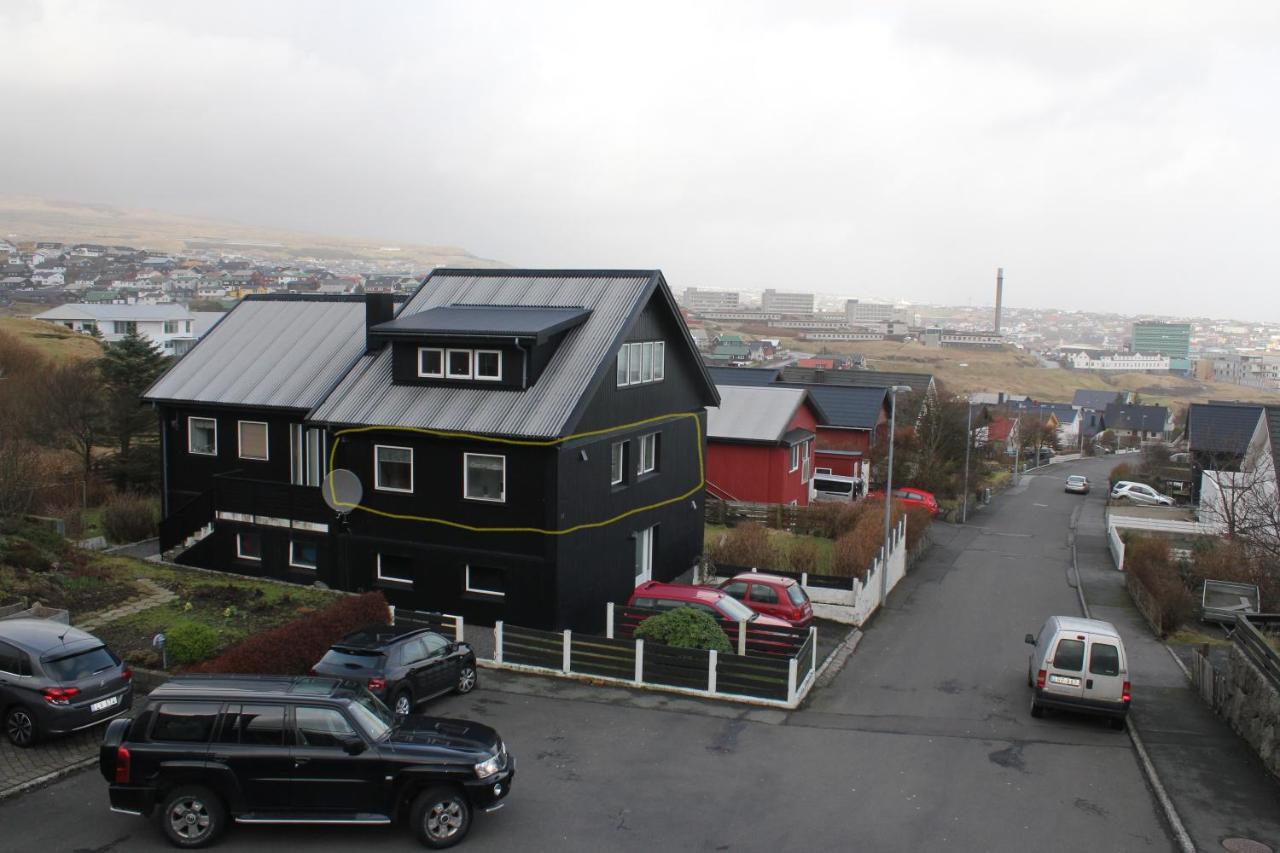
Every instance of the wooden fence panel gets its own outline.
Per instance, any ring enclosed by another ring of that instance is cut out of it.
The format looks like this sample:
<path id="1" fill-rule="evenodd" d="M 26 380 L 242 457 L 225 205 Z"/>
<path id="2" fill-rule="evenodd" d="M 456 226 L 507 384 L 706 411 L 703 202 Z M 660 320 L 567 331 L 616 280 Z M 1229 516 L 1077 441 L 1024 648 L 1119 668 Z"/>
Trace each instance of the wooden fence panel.
<path id="1" fill-rule="evenodd" d="M 571 670 L 576 673 L 583 673 L 630 680 L 634 678 L 635 662 L 635 642 L 629 639 L 612 639 L 576 633 L 571 634 Z"/>
<path id="2" fill-rule="evenodd" d="M 784 659 L 756 658 L 731 655 L 719 655 L 717 665 L 717 692 L 785 701 L 788 697 L 788 678 L 789 662 Z"/>
<path id="3" fill-rule="evenodd" d="M 644 649 L 643 672 L 643 680 L 649 683 L 703 690 L 707 690 L 708 682 L 709 652 L 702 650 L 673 648 L 656 644 L 646 643 Z"/>
<path id="4" fill-rule="evenodd" d="M 503 662 L 560 670 L 563 662 L 563 634 L 559 632 L 549 632 L 503 624 Z"/>
<path id="5" fill-rule="evenodd" d="M 1233 634 L 1233 639 L 1239 649 L 1250 661 L 1254 663 L 1275 688 L 1280 690 L 1280 655 L 1271 646 L 1264 635 L 1254 623 L 1255 619 L 1259 624 L 1270 625 L 1275 616 L 1263 613 L 1262 618 L 1237 615 L 1236 628 Z"/>

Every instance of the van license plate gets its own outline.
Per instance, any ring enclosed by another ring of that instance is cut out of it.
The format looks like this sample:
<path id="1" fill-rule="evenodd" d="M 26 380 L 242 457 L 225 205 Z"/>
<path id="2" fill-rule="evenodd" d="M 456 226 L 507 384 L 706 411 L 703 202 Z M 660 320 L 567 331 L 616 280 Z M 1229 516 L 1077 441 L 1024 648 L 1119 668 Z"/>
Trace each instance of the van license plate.
<path id="1" fill-rule="evenodd" d="M 114 696 L 94 703 L 90 707 L 91 712 L 97 712 L 115 706 L 119 701 L 119 696 Z"/>
<path id="2" fill-rule="evenodd" d="M 1073 687 L 1079 687 L 1081 683 L 1081 678 L 1056 675 L 1052 675 L 1048 678 L 1050 682 L 1056 684 Z"/>

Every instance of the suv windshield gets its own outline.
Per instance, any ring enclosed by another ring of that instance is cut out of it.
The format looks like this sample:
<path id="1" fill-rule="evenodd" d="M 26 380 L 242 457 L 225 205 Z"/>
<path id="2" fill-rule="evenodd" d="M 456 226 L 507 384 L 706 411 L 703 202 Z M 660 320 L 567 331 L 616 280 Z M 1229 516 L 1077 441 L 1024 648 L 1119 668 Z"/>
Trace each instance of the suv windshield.
<path id="1" fill-rule="evenodd" d="M 56 680 L 63 682 L 73 682 L 117 665 L 119 661 L 104 645 L 80 653 L 43 662 L 47 673 Z"/>
<path id="2" fill-rule="evenodd" d="M 392 725 L 393 718 L 388 708 L 365 689 L 361 688 L 354 696 L 354 701 L 350 707 L 351 712 L 356 721 L 369 737 L 374 740 L 379 740 L 389 731 Z"/>
<path id="3" fill-rule="evenodd" d="M 745 605 L 730 596 L 726 595 L 716 605 L 717 609 L 723 614 L 734 621 L 749 621 L 755 618 L 757 614 Z"/>

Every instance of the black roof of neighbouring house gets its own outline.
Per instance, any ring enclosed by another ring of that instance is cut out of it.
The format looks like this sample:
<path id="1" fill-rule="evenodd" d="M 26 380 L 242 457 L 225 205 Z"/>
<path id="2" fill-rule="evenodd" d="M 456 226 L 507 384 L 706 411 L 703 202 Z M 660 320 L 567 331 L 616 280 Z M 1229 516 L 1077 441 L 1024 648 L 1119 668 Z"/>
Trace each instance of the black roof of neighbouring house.
<path id="1" fill-rule="evenodd" d="M 766 368 L 707 367 L 712 380 L 718 385 L 735 386 L 763 386 L 770 385 L 777 381 L 779 374 L 778 369 Z"/>
<path id="2" fill-rule="evenodd" d="M 907 385 L 915 392 L 927 392 L 934 383 L 934 377 L 930 374 L 922 373 L 891 371 L 857 370 L 827 370 L 823 368 L 805 368 L 789 366 L 782 368 L 779 381 L 788 383 L 813 384 L 864 387 L 887 387 L 895 385 Z"/>
<path id="3" fill-rule="evenodd" d="M 1086 389 L 1077 389 L 1074 394 L 1071 405 L 1096 410 L 1103 410 L 1113 403 L 1118 402 L 1123 396 L 1123 392 Z"/>
<path id="4" fill-rule="evenodd" d="M 1113 402 L 1105 408 L 1104 419 L 1108 429 L 1150 432 L 1164 432 L 1168 421 L 1168 411 L 1166 407 L 1131 404 L 1126 405 Z"/>
<path id="5" fill-rule="evenodd" d="M 1190 451 L 1240 457 L 1244 455 L 1263 409 L 1262 405 L 1212 402 L 1214 403 L 1192 403 L 1188 408 L 1187 430 Z"/>
<path id="6" fill-rule="evenodd" d="M 782 387 L 803 388 L 809 392 L 809 398 L 819 415 L 819 424 L 825 426 L 871 430 L 876 427 L 887 393 L 886 387 L 869 387 L 810 385 L 795 383 L 779 383 Z"/>

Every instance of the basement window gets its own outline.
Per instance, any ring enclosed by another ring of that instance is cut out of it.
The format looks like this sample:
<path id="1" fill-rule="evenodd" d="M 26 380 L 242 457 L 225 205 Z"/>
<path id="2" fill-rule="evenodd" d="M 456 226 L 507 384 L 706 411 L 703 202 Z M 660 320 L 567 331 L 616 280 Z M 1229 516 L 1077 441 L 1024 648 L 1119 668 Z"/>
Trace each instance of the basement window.
<path id="1" fill-rule="evenodd" d="M 256 562 L 261 562 L 261 539 L 259 534 L 253 533 L 238 533 L 236 537 L 236 555 L 238 559 Z"/>
<path id="2" fill-rule="evenodd" d="M 496 568 L 467 565 L 465 569 L 465 592 L 498 598 L 505 598 L 505 586 L 503 572 Z"/>

